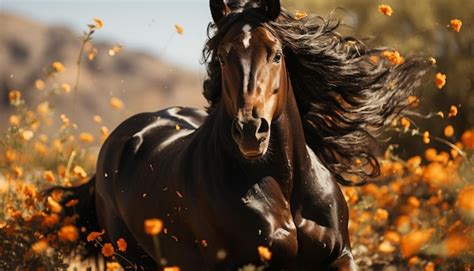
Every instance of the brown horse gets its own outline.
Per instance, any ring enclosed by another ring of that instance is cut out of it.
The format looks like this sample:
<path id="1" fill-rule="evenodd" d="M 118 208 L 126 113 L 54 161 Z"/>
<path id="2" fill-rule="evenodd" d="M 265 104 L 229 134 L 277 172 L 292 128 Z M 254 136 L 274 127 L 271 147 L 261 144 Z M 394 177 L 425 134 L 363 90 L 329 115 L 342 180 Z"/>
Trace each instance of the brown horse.
<path id="1" fill-rule="evenodd" d="M 122 123 L 108 138 L 100 151 L 95 179 L 79 188 L 68 189 L 72 192 L 66 200 L 80 197 L 82 206 L 78 206 L 81 222 L 89 231 L 105 229 L 110 242 L 124 237 L 129 244 L 126 257 L 141 269 L 157 269 L 157 263 L 164 260 L 170 265 L 177 265 L 183 270 L 234 270 L 250 263 L 262 265 L 256 248 L 263 245 L 273 253 L 267 267 L 273 270 L 356 270 L 348 233 L 348 208 L 337 182 L 351 184 L 345 177 L 349 173 L 365 178 L 378 174 L 378 165 L 369 144 L 382 128 L 407 107 L 407 97 L 413 93 L 428 65 L 418 60 L 407 59 L 404 64 L 395 66 L 380 58 L 380 50 L 368 48 L 356 39 L 342 37 L 335 32 L 338 22 L 313 16 L 297 20 L 281 9 L 279 0 L 249 1 L 211 1 L 211 9 L 215 23 L 211 28 L 212 35 L 203 52 L 207 60 L 209 77 L 204 86 L 204 94 L 211 104 L 208 111 L 175 107 L 153 113 L 145 113 L 134 116 Z M 159 235 L 160 248 L 155 247 L 151 237 L 144 232 L 144 219 L 157 218 L 163 220 L 166 231 Z M 161 257 L 155 251 L 161 248 Z"/>

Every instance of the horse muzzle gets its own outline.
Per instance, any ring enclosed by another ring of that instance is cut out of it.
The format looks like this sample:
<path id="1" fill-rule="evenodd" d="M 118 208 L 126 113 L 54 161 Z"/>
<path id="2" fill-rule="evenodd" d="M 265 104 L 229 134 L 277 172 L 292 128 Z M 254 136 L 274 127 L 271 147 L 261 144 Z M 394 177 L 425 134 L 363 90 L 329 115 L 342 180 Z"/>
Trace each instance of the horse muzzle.
<path id="1" fill-rule="evenodd" d="M 266 152 L 268 148 L 268 144 L 270 136 L 270 124 L 266 119 L 262 118 L 253 118 L 244 121 L 236 120 L 234 121 L 232 127 L 232 136 L 240 151 L 244 158 L 249 159 L 256 159 L 262 157 Z"/>

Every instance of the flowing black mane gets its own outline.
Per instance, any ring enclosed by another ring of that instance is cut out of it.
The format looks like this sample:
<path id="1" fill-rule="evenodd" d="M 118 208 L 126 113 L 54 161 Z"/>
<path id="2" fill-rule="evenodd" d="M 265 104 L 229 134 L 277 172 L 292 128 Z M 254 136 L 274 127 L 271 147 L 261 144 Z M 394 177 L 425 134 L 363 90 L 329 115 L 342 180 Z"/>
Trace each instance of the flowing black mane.
<path id="1" fill-rule="evenodd" d="M 326 20 L 318 16 L 310 16 L 297 20 L 285 10 L 277 21 L 266 20 L 264 13 L 255 8 L 236 13 L 231 13 L 216 25 L 209 25 L 209 39 L 203 52 L 207 64 L 208 78 L 204 83 L 204 96 L 210 102 L 209 112 L 219 103 L 221 92 L 221 79 L 219 62 L 216 58 L 216 52 L 224 34 L 237 20 L 244 20 L 263 25 L 275 34 L 283 42 L 285 59 L 303 122 L 307 143 L 323 162 L 335 175 L 340 183 L 353 186 L 355 182 L 347 180 L 349 176 L 357 176 L 361 184 L 369 177 L 376 177 L 379 173 L 379 166 L 373 150 L 373 143 L 381 134 L 384 128 L 396 117 L 408 110 L 408 99 L 421 84 L 421 79 L 431 65 L 428 61 L 415 58 L 407 58 L 403 64 L 395 65 L 382 57 L 383 48 L 370 48 L 355 38 L 341 36 L 336 30 L 340 24 L 340 20 L 332 19 Z"/>

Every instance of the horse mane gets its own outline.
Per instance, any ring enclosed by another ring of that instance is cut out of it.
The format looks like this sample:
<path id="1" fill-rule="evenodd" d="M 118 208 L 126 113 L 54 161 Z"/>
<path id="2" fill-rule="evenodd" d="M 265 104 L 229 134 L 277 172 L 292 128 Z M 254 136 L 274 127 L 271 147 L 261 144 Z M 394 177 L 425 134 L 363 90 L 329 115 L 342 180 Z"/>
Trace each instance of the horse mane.
<path id="1" fill-rule="evenodd" d="M 422 78 L 432 65 L 429 61 L 416 57 L 407 58 L 402 64 L 394 65 L 381 55 L 387 48 L 370 48 L 358 39 L 342 36 L 336 31 L 340 24 L 338 19 L 326 19 L 313 15 L 298 20 L 284 10 L 276 21 L 265 20 L 263 14 L 254 9 L 235 14 L 231 13 L 217 25 L 211 24 L 208 29 L 209 39 L 202 54 L 207 64 L 208 79 L 204 83 L 204 95 L 210 104 L 208 111 L 212 111 L 220 101 L 221 89 L 221 81 L 220 66 L 216 55 L 219 44 L 227 30 L 239 19 L 258 21 L 282 41 L 285 60 L 303 124 L 306 142 L 322 162 L 334 175 L 339 183 L 346 185 L 359 185 L 365 183 L 367 179 L 379 176 L 380 168 L 376 158 L 374 146 L 386 128 L 395 118 L 410 111 L 409 96 L 414 95 L 422 83 Z"/>

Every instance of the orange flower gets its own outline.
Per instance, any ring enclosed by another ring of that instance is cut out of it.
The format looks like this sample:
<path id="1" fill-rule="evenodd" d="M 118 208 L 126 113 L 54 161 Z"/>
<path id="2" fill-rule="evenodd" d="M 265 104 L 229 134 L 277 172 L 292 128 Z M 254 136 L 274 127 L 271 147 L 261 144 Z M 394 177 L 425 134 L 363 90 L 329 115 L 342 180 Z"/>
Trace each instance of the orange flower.
<path id="1" fill-rule="evenodd" d="M 405 130 L 408 130 L 411 124 L 410 120 L 409 120 L 406 118 L 401 118 L 400 123 Z"/>
<path id="2" fill-rule="evenodd" d="M 67 207 L 71 207 L 76 206 L 79 202 L 79 200 L 75 199 L 69 201 L 64 205 Z"/>
<path id="3" fill-rule="evenodd" d="M 65 83 L 64 83 L 62 84 L 61 85 L 61 90 L 65 93 L 69 93 L 71 90 L 71 86 L 69 84 Z"/>
<path id="4" fill-rule="evenodd" d="M 383 222 L 387 221 L 389 214 L 387 210 L 381 209 L 377 209 L 374 216 L 374 220 L 377 222 Z"/>
<path id="5" fill-rule="evenodd" d="M 106 257 L 110 257 L 114 255 L 115 251 L 113 245 L 109 243 L 108 243 L 104 244 L 104 245 L 101 250 L 102 255 L 104 255 Z"/>
<path id="6" fill-rule="evenodd" d="M 116 97 L 112 97 L 110 100 L 110 104 L 114 109 L 119 110 L 123 109 L 124 105 L 122 101 L 121 99 L 120 101 L 120 99 Z"/>
<path id="7" fill-rule="evenodd" d="M 455 233 L 457 234 L 452 234 L 442 241 L 441 245 L 441 253 L 443 256 L 450 257 L 455 257 L 462 253 L 466 251 L 469 251 L 472 246 L 471 241 L 469 237 L 459 233 Z"/>
<path id="8" fill-rule="evenodd" d="M 14 105 L 16 106 L 20 104 L 22 95 L 20 91 L 18 90 L 11 90 L 8 95 L 9 100 L 10 104 Z"/>
<path id="9" fill-rule="evenodd" d="M 435 266 L 433 262 L 428 262 L 425 266 L 423 270 L 424 271 L 435 271 Z"/>
<path id="10" fill-rule="evenodd" d="M 463 214 L 465 214 L 471 218 L 474 218 L 474 185 L 470 185 L 465 187 L 459 192 L 457 200 L 456 205 L 460 210 Z"/>
<path id="11" fill-rule="evenodd" d="M 122 252 L 126 252 L 127 247 L 127 243 L 125 239 L 121 238 L 117 240 L 117 242 L 118 250 Z"/>
<path id="12" fill-rule="evenodd" d="M 297 20 L 300 20 L 308 16 L 308 14 L 304 11 L 296 11 L 294 18 Z"/>
<path id="13" fill-rule="evenodd" d="M 383 253 L 388 254 L 392 253 L 397 249 L 388 241 L 384 241 L 378 246 L 378 250 Z"/>
<path id="14" fill-rule="evenodd" d="M 48 170 L 43 172 L 43 178 L 48 182 L 52 183 L 56 182 L 56 179 L 52 171 Z"/>
<path id="15" fill-rule="evenodd" d="M 103 22 L 100 18 L 94 17 L 93 19 L 95 24 L 93 25 L 98 29 L 99 29 L 103 27 Z"/>
<path id="16" fill-rule="evenodd" d="M 434 231 L 433 229 L 429 229 L 427 230 L 416 230 L 411 232 L 407 234 L 401 238 L 400 247 L 401 252 L 403 257 L 407 258 L 415 254 L 424 246 L 425 246 L 430 239 Z"/>
<path id="17" fill-rule="evenodd" d="M 453 105 L 451 105 L 449 115 L 448 113 L 448 118 L 452 118 L 457 116 L 458 112 L 458 110 L 457 106 Z"/>
<path id="18" fill-rule="evenodd" d="M 62 206 L 56 201 L 51 197 L 48 197 L 47 200 L 47 204 L 50 211 L 54 213 L 61 213 L 62 211 Z"/>
<path id="19" fill-rule="evenodd" d="M 20 116 L 16 115 L 12 115 L 9 117 L 9 121 L 10 125 L 15 126 L 19 126 L 21 122 L 21 120 Z"/>
<path id="20" fill-rule="evenodd" d="M 117 262 L 107 262 L 106 265 L 106 269 L 109 271 L 114 271 L 119 269 L 122 268 L 120 264 Z"/>
<path id="21" fill-rule="evenodd" d="M 409 96 L 408 99 L 408 104 L 413 107 L 417 107 L 418 106 L 420 101 L 418 97 L 414 96 Z"/>
<path id="22" fill-rule="evenodd" d="M 460 32 L 462 25 L 462 21 L 458 19 L 453 19 L 450 21 L 450 25 L 453 30 L 457 32 Z"/>
<path id="23" fill-rule="evenodd" d="M 79 135 L 79 140 L 84 143 L 90 143 L 94 142 L 95 139 L 93 135 L 89 133 L 84 132 Z"/>
<path id="24" fill-rule="evenodd" d="M 383 56 L 388 60 L 394 65 L 399 65 L 404 63 L 405 61 L 405 60 L 400 54 L 398 51 L 392 51 L 394 52 L 389 51 L 385 51 L 384 53 L 383 51 Z"/>
<path id="25" fill-rule="evenodd" d="M 167 267 L 164 267 L 163 271 L 180 271 L 180 268 L 177 266 L 171 266 Z"/>
<path id="26" fill-rule="evenodd" d="M 388 5 L 383 4 L 378 6 L 379 12 L 380 12 L 385 15 L 387 16 L 391 16 L 393 13 L 393 9 Z"/>
<path id="27" fill-rule="evenodd" d="M 470 130 L 465 131 L 461 137 L 461 141 L 464 146 L 468 149 L 474 149 L 474 129 Z"/>
<path id="28" fill-rule="evenodd" d="M 446 82 L 446 78 L 447 78 L 446 74 L 441 73 L 437 73 L 435 77 L 435 83 L 438 89 L 441 89 L 445 86 Z"/>
<path id="29" fill-rule="evenodd" d="M 94 241 L 105 233 L 105 230 L 100 231 L 102 232 L 90 232 L 87 237 L 86 239 L 89 243 L 90 242 Z"/>
<path id="30" fill-rule="evenodd" d="M 264 261 L 269 261 L 271 258 L 272 254 L 270 250 L 267 247 L 263 246 L 258 246 L 257 250 L 261 260 Z"/>
<path id="31" fill-rule="evenodd" d="M 452 137 L 454 134 L 454 129 L 452 125 L 449 125 L 445 127 L 444 131 L 444 135 L 447 137 Z"/>
<path id="32" fill-rule="evenodd" d="M 98 124 L 101 124 L 103 120 L 101 119 L 103 118 L 98 115 L 96 115 L 93 117 L 93 121 Z"/>
<path id="33" fill-rule="evenodd" d="M 47 241 L 43 239 L 33 244 L 32 245 L 31 247 L 34 253 L 35 252 L 36 254 L 40 254 L 44 252 L 49 246 Z"/>
<path id="34" fill-rule="evenodd" d="M 146 234 L 153 235 L 157 235 L 161 232 L 163 228 L 163 224 L 162 220 L 158 219 L 148 219 L 144 221 L 144 229 Z"/>
<path id="35" fill-rule="evenodd" d="M 79 234 L 78 230 L 75 226 L 71 225 L 66 225 L 68 226 L 64 226 L 59 230 L 58 235 L 59 239 L 62 241 L 66 241 L 73 242 L 77 240 L 79 236 Z"/>
<path id="36" fill-rule="evenodd" d="M 84 169 L 80 166 L 76 165 L 73 169 L 73 173 L 78 177 L 83 179 L 86 178 L 87 178 L 87 174 Z"/>
<path id="37" fill-rule="evenodd" d="M 425 144 L 429 144 L 431 140 L 430 137 L 430 133 L 427 131 L 425 131 L 423 135 L 423 141 Z"/>
<path id="38" fill-rule="evenodd" d="M 176 31 L 179 35 L 183 35 L 184 33 L 184 28 L 179 24 L 175 24 L 175 27 Z"/>

